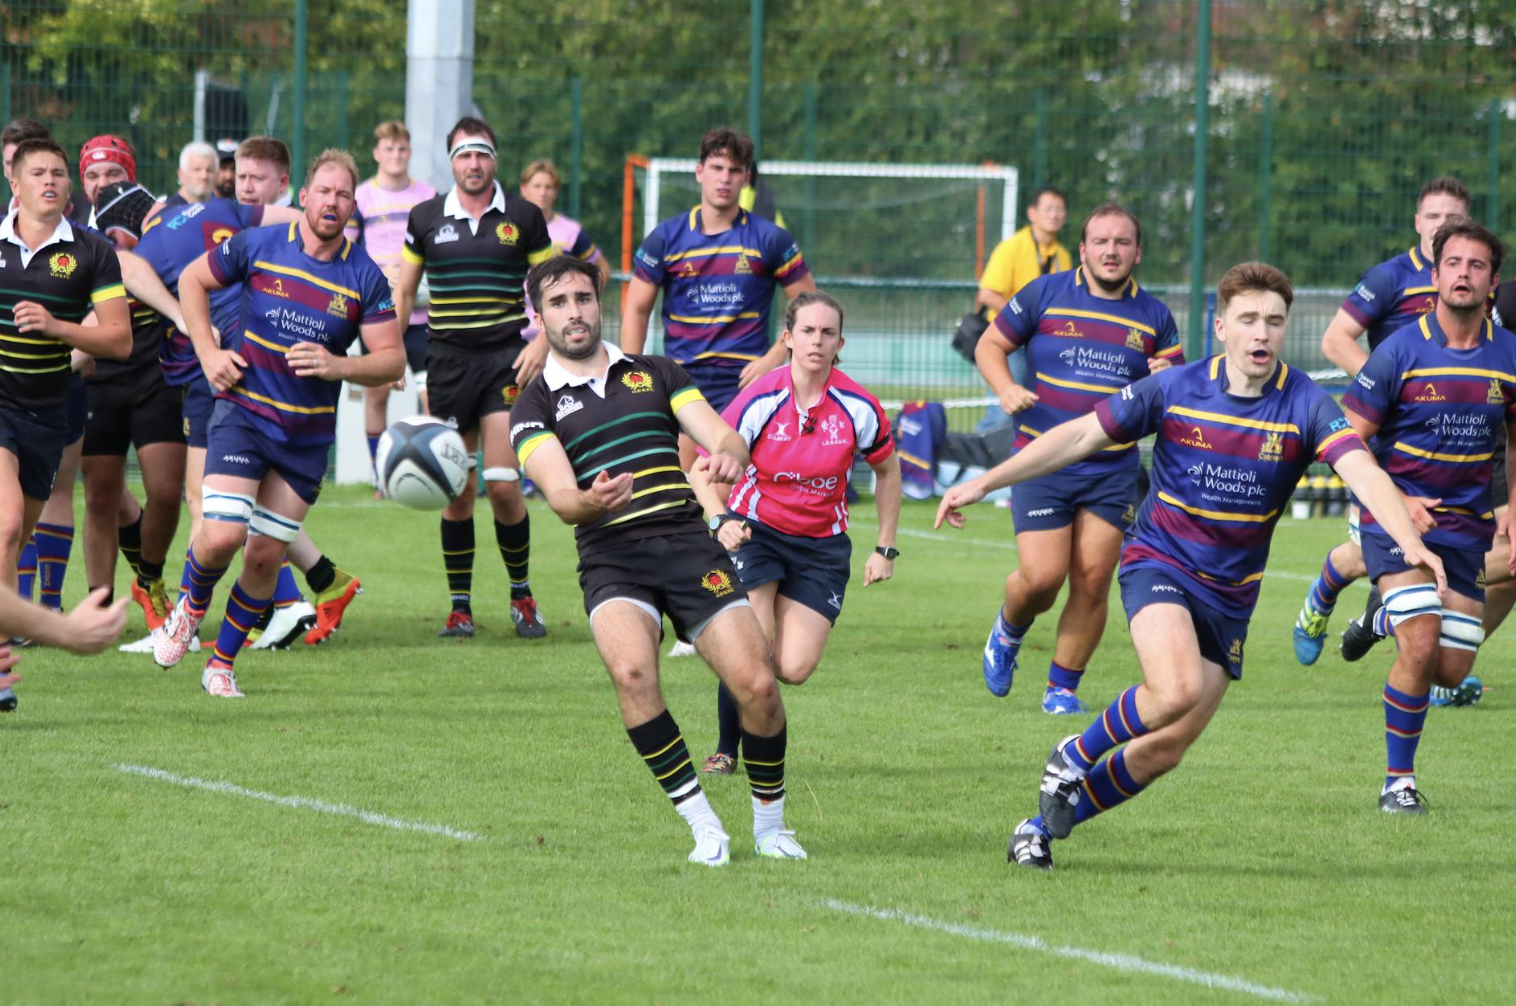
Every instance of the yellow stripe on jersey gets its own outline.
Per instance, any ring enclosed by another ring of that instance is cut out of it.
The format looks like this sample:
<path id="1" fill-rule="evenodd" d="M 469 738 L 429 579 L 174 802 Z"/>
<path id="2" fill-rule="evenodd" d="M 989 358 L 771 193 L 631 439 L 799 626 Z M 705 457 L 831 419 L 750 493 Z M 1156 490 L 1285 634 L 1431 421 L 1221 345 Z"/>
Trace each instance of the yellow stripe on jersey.
<path id="1" fill-rule="evenodd" d="M 1419 448 L 1398 441 L 1392 445 L 1392 449 L 1408 455 L 1431 460 L 1458 463 L 1469 463 L 1487 461 L 1493 459 L 1493 451 L 1479 454 L 1452 454 L 1430 451 Z"/>
<path id="2" fill-rule="evenodd" d="M 91 304 L 99 304 L 109 300 L 126 297 L 126 291 L 123 283 L 116 283 L 91 291 Z"/>
<path id="3" fill-rule="evenodd" d="M 659 466 L 639 471 L 633 473 L 633 480 L 655 474 L 673 472 L 678 472 L 683 473 L 683 469 L 676 465 L 668 465 L 664 466 Z"/>
<path id="4" fill-rule="evenodd" d="M 1162 349 L 1158 350 L 1155 355 L 1162 358 L 1178 354 L 1182 352 L 1182 346 L 1176 343 L 1175 345 Z"/>
<path id="5" fill-rule="evenodd" d="M 602 526 L 607 527 L 619 524 L 660 511 L 684 506 L 688 504 L 689 497 L 679 500 L 665 503 L 624 515 L 608 522 Z"/>
<path id="6" fill-rule="evenodd" d="M 688 483 L 680 482 L 678 483 L 670 483 L 651 487 L 634 492 L 630 498 L 634 500 L 647 495 L 654 493 L 662 492 L 666 490 L 677 490 L 682 489 L 694 491 Z"/>
<path id="7" fill-rule="evenodd" d="M 423 265 L 425 261 L 424 257 L 420 254 L 416 252 L 408 245 L 403 245 L 401 252 L 402 258 L 407 262 L 416 265 Z"/>
<path id="8" fill-rule="evenodd" d="M 254 268 L 278 274 L 285 275 L 300 279 L 327 290 L 343 294 L 356 300 L 361 300 L 361 295 L 356 291 L 321 279 L 305 271 L 289 267 L 281 266 L 262 260 L 256 260 L 253 264 Z"/>
<path id="9" fill-rule="evenodd" d="M 1230 425 L 1275 432 L 1286 432 L 1298 435 L 1300 431 L 1296 424 L 1270 422 L 1226 415 L 1177 405 L 1167 407 L 1165 412 Z"/>
<path id="10" fill-rule="evenodd" d="M 0 365 L 0 371 L 23 374 L 40 374 L 53 373 L 70 370 L 70 363 L 66 360 L 59 364 L 51 367 L 34 368 L 16 367 L 5 365 Z"/>
<path id="11" fill-rule="evenodd" d="M 252 392 L 239 385 L 229 389 L 231 393 L 240 395 L 282 411 L 305 415 L 312 415 L 331 414 L 335 413 L 335 407 L 321 406 L 311 407 L 294 405 Z"/>
<path id="12" fill-rule="evenodd" d="M 0 335 L 0 341 L 14 342 L 33 345 L 62 346 L 61 341 L 50 337 L 38 338 L 29 338 L 21 336 Z"/>
<path id="13" fill-rule="evenodd" d="M 1074 317 L 1108 322 L 1131 328 L 1156 337 L 1155 329 L 1145 324 L 1115 315 L 1099 312 L 1068 308 L 1051 308 L 1044 311 L 1044 316 Z"/>
<path id="14" fill-rule="evenodd" d="M 556 256 L 556 252 L 554 248 L 551 244 L 546 247 L 535 252 L 529 252 L 527 256 L 528 264 L 532 266 L 548 260 Z"/>
<path id="15" fill-rule="evenodd" d="M 1403 373 L 1400 379 L 1405 380 L 1416 377 L 1459 376 L 1496 379 L 1511 382 L 1516 382 L 1516 374 L 1477 368 L 1449 367 L 1414 368 Z"/>
<path id="16" fill-rule="evenodd" d="M 706 400 L 699 389 L 692 385 L 675 393 L 670 399 L 670 405 L 675 415 L 683 407 L 693 402 Z"/>
<path id="17" fill-rule="evenodd" d="M 517 449 L 518 458 L 523 468 L 532 454 L 549 439 L 557 439 L 553 433 L 546 431 L 540 431 L 531 434 L 524 438 Z"/>
<path id="18" fill-rule="evenodd" d="M 708 257 L 723 254 L 741 254 L 758 258 L 762 258 L 762 251 L 738 245 L 696 249 L 664 256 L 664 262 L 673 262 L 688 258 L 701 257 Z"/>
<path id="19" fill-rule="evenodd" d="M 1109 395 L 1121 391 L 1123 386 L 1106 386 L 1070 381 L 1054 378 L 1039 372 L 1036 375 L 1036 380 L 1060 387 Z"/>
<path id="20" fill-rule="evenodd" d="M 1240 586 L 1261 580 L 1263 576 L 1262 572 L 1252 574 L 1239 581 L 1227 581 L 1209 575 L 1196 570 L 1196 574 L 1201 577 L 1208 580 L 1233 586 Z"/>
<path id="21" fill-rule="evenodd" d="M 798 254 L 774 272 L 775 279 L 781 278 L 799 266 L 803 261 L 803 256 Z"/>
<path id="22" fill-rule="evenodd" d="M 742 312 L 736 315 L 707 317 L 669 315 L 669 319 L 680 323 L 705 325 L 728 324 L 738 320 L 755 319 L 759 317 L 759 312 Z"/>
<path id="23" fill-rule="evenodd" d="M 697 360 L 717 358 L 732 359 L 746 361 L 752 361 L 760 359 L 760 356 L 752 354 L 744 354 L 725 352 L 717 352 L 713 351 L 699 354 L 693 359 Z"/>
<path id="24" fill-rule="evenodd" d="M 1269 521 L 1280 512 L 1276 509 L 1261 515 L 1211 510 L 1190 506 L 1160 490 L 1158 496 L 1160 500 L 1189 514 L 1215 520 L 1261 523 Z"/>
<path id="25" fill-rule="evenodd" d="M 1317 458 L 1324 457 L 1327 450 L 1339 441 L 1348 438 L 1357 438 L 1357 433 L 1351 429 L 1344 429 L 1330 436 L 1319 445 L 1317 449 Z"/>
<path id="26" fill-rule="evenodd" d="M 250 341 L 265 348 L 282 355 L 287 355 L 288 350 L 287 348 L 262 338 L 248 330 L 244 329 L 243 336 Z"/>
<path id="27" fill-rule="evenodd" d="M 433 313 L 429 315 L 431 329 L 439 331 L 453 331 L 493 327 L 498 325 L 525 318 L 525 313 L 518 313 L 506 316 L 490 321 L 470 323 L 452 322 L 438 324 L 438 316 Z"/>

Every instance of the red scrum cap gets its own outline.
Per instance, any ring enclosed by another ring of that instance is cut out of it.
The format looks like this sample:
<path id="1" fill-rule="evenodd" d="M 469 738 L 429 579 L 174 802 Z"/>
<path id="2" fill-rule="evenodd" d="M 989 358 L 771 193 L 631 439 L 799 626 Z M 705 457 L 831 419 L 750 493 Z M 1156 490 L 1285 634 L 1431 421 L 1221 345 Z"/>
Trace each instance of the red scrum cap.
<path id="1" fill-rule="evenodd" d="M 131 181 L 136 182 L 136 166 L 134 152 L 130 143 L 121 137 L 109 134 L 102 134 L 87 141 L 81 149 L 79 157 L 80 175 L 92 164 L 102 162 L 113 162 L 123 167 Z"/>

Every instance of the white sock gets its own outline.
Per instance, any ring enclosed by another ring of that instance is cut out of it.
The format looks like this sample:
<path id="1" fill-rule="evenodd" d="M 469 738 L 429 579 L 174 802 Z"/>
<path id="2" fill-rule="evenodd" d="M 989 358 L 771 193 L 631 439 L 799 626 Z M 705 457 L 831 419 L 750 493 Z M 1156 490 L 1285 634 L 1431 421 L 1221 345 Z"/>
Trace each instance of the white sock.
<path id="1" fill-rule="evenodd" d="M 700 791 L 676 805 L 676 809 L 686 821 L 694 834 L 699 835 L 702 831 L 713 830 L 724 832 L 722 825 L 703 791 Z"/>
<path id="2" fill-rule="evenodd" d="M 1415 788 L 1415 778 L 1413 774 L 1412 776 L 1399 777 L 1395 782 L 1384 787 L 1381 795 L 1388 793 L 1410 788 Z"/>
<path id="3" fill-rule="evenodd" d="M 784 797 L 766 802 L 752 797 L 754 819 L 753 830 L 756 837 L 784 828 Z"/>

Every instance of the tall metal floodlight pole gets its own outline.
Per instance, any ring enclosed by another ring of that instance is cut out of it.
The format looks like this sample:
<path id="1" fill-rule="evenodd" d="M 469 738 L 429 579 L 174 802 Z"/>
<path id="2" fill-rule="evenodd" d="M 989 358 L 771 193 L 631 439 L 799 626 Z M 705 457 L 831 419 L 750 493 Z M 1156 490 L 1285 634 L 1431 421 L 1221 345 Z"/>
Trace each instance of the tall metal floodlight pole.
<path id="1" fill-rule="evenodd" d="M 761 146 L 761 99 L 763 78 L 764 0 L 750 0 L 750 66 L 748 108 L 748 131 L 754 143 L 756 157 Z"/>
<path id="2" fill-rule="evenodd" d="M 1198 359 L 1201 355 L 1205 317 L 1205 235 L 1207 174 L 1206 169 L 1208 129 L 1208 94 L 1211 30 L 1211 0 L 1199 0 L 1195 86 L 1195 120 L 1190 293 L 1187 358 Z"/>
<path id="3" fill-rule="evenodd" d="M 458 118 L 473 111 L 472 87 L 475 23 L 475 0 L 408 0 L 406 101 L 405 120 L 412 135 L 411 177 L 426 180 L 441 193 L 452 189 L 452 177 L 444 145 L 447 131 Z"/>

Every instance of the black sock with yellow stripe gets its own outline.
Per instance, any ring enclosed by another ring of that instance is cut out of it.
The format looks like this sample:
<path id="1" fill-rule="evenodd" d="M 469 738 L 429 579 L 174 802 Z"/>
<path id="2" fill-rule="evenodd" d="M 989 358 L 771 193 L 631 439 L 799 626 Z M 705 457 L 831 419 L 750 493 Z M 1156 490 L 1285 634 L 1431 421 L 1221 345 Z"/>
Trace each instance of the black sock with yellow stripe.
<path id="1" fill-rule="evenodd" d="M 530 528 L 529 515 L 524 515 L 521 521 L 515 524 L 505 525 L 497 519 L 494 523 L 495 535 L 502 559 L 506 567 L 510 583 L 511 600 L 518 600 L 532 596 L 528 576 L 530 552 Z"/>
<path id="2" fill-rule="evenodd" d="M 671 713 L 666 709 L 650 721 L 627 729 L 627 733 L 637 751 L 652 772 L 655 778 L 676 806 L 702 793 L 684 740 Z"/>
<path id="3" fill-rule="evenodd" d="M 442 551 L 453 611 L 471 612 L 471 594 L 472 572 L 475 549 L 475 530 L 472 518 L 459 521 L 450 520 L 444 517 L 441 521 L 441 535 Z"/>

